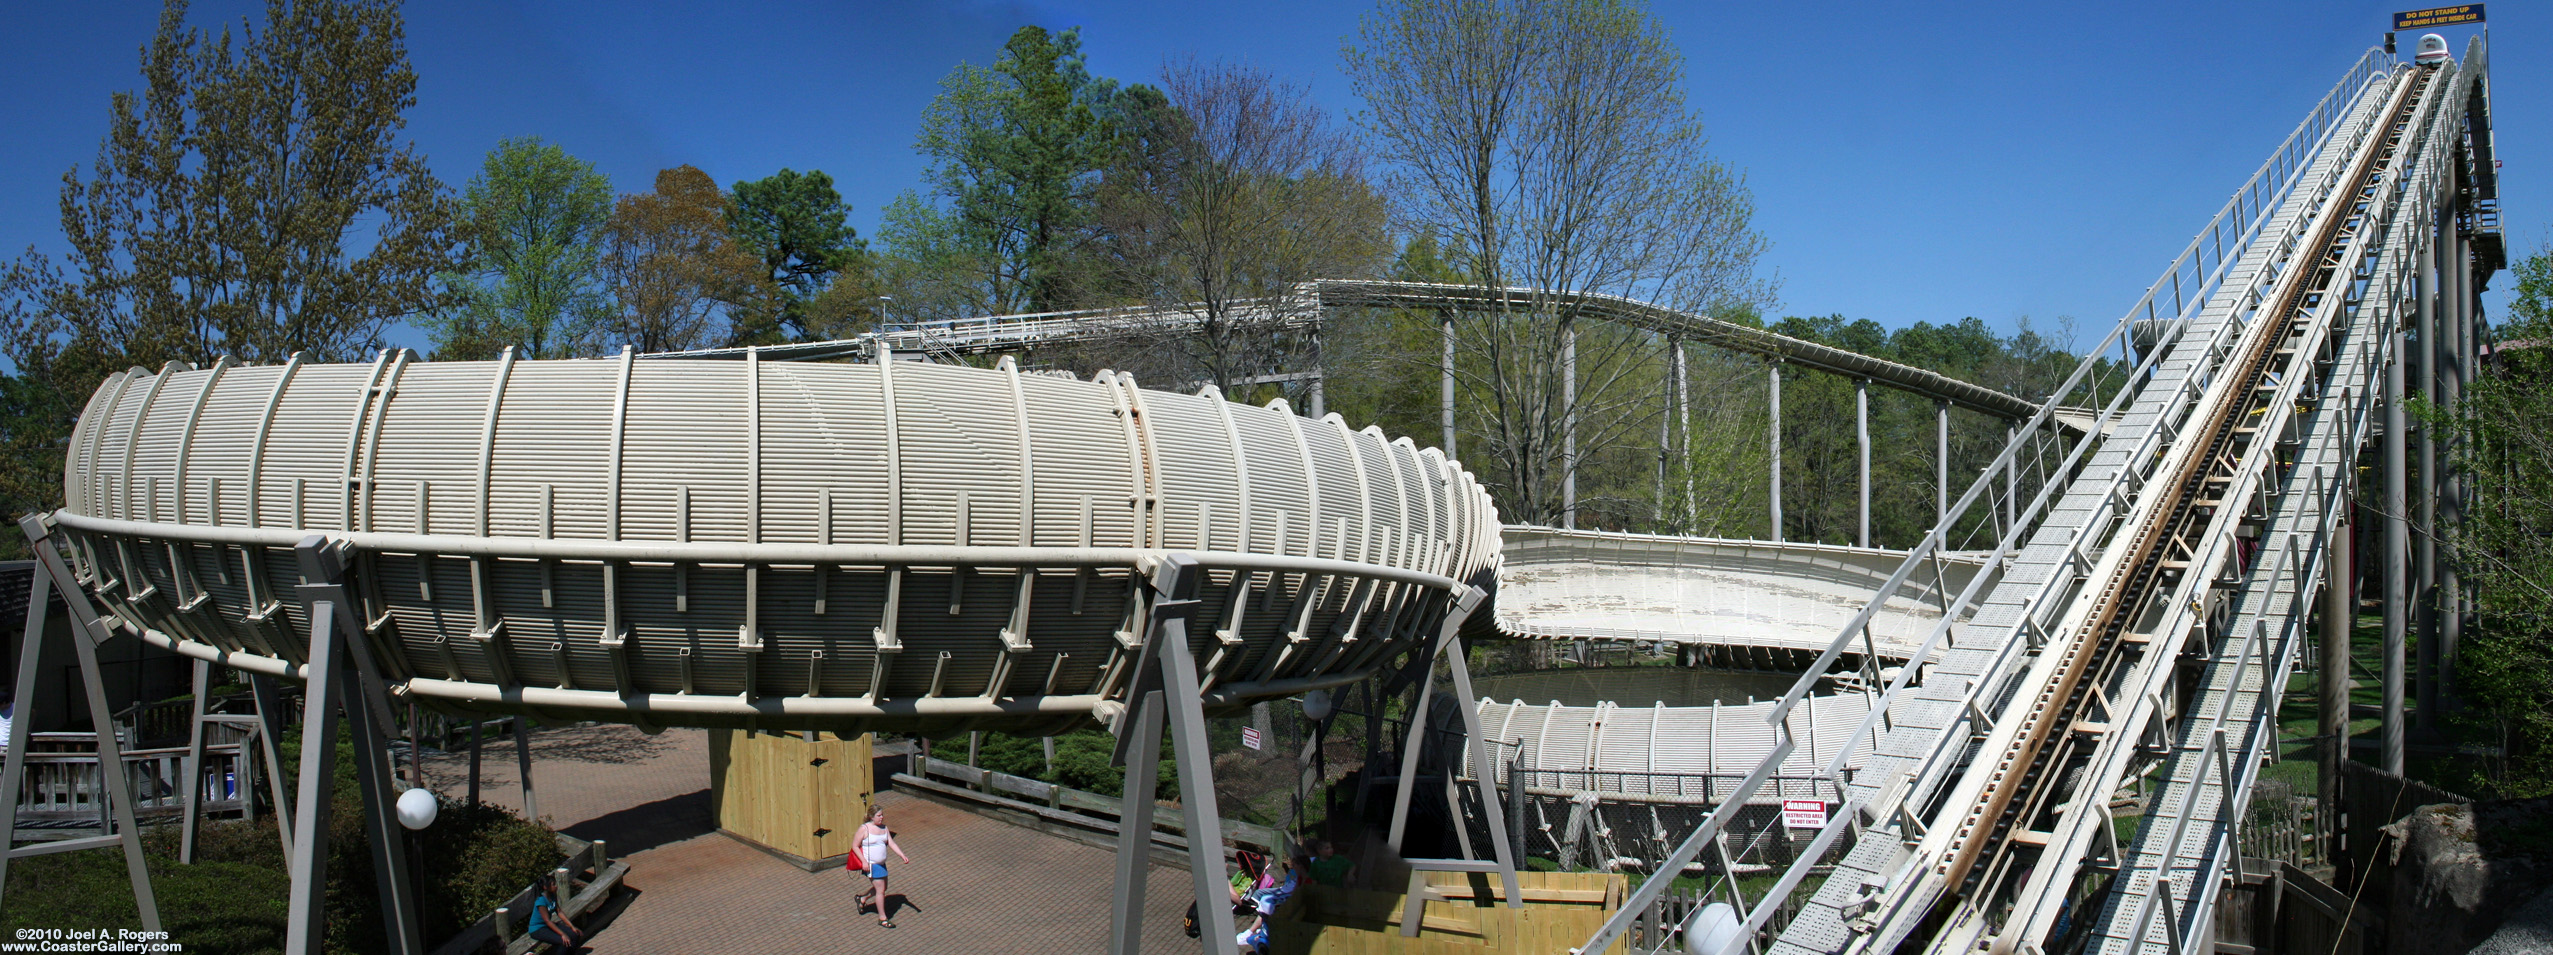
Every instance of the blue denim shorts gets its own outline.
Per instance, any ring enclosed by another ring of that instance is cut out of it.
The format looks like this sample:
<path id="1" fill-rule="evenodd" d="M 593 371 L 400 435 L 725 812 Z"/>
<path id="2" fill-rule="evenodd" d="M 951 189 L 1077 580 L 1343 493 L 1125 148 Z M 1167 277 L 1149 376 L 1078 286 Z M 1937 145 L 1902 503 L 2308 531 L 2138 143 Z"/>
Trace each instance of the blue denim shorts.
<path id="1" fill-rule="evenodd" d="M 883 863 L 872 863 L 867 870 L 868 877 L 874 880 L 882 880 L 888 877 L 887 866 Z"/>

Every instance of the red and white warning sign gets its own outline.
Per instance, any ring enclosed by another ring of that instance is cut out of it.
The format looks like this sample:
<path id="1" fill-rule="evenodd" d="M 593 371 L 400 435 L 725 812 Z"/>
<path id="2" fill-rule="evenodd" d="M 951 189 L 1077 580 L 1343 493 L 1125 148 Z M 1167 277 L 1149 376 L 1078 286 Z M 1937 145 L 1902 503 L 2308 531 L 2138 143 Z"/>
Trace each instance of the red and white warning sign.
<path id="1" fill-rule="evenodd" d="M 1242 727 L 1241 738 L 1242 743 L 1245 747 L 1255 750 L 1263 749 L 1263 742 L 1260 732 L 1254 727 Z M 1821 811 L 1822 815 L 1822 803 L 1820 803 Z M 1820 823 L 1822 826 L 1822 817 Z"/>
<path id="2" fill-rule="evenodd" d="M 1782 801 L 1782 814 L 1785 827 L 1791 829 L 1822 829 L 1827 823 L 1827 805 L 1823 800 L 1811 799 L 1803 800 L 1787 799 Z"/>

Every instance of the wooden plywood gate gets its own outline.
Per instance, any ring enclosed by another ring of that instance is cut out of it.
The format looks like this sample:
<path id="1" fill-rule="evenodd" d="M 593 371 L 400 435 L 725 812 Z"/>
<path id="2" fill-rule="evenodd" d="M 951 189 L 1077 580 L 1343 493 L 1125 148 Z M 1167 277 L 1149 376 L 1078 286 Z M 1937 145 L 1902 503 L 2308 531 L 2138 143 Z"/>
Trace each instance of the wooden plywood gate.
<path id="1" fill-rule="evenodd" d="M 873 741 L 871 734 L 845 738 L 828 733 L 808 734 L 731 730 L 710 732 L 713 815 L 722 831 L 811 870 L 843 865 L 875 792 L 871 761 Z"/>

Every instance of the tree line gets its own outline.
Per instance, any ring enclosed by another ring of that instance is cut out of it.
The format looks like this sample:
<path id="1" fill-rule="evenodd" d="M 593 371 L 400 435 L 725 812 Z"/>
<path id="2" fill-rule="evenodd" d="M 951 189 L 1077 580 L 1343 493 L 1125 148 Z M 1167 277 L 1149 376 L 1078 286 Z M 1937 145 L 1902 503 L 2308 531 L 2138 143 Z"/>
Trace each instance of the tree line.
<path id="1" fill-rule="evenodd" d="M 270 3 L 263 20 L 214 31 L 190 24 L 184 0 L 170 0 L 140 58 L 142 88 L 115 95 L 98 157 L 62 177 L 62 255 L 28 251 L 0 272 L 0 418 L 6 429 L 0 491 L 21 512 L 58 501 L 62 446 L 85 399 L 111 371 L 181 362 L 359 359 L 400 322 L 424 329 L 438 359 L 571 357 L 836 339 L 890 325 L 981 315 L 1181 303 L 1197 312 L 1194 332 L 1045 349 L 1022 362 L 1084 374 L 1113 367 L 1157 388 L 1213 388 L 1233 400 L 1308 399 L 1298 369 L 1324 368 L 1331 411 L 1433 444 L 1447 326 L 1459 382 L 1459 457 L 1487 481 L 1509 520 L 1745 536 L 1766 533 L 1764 370 L 1755 360 L 1694 349 L 1688 404 L 1666 408 L 1664 342 L 1651 333 L 1578 321 L 1544 297 L 1507 311 L 1451 316 L 1375 310 L 1334 315 L 1320 328 L 1249 321 L 1261 304 L 1309 279 L 1374 277 L 1624 295 L 1761 325 L 1777 298 L 1743 174 L 1716 159 L 1684 91 L 1685 60 L 1654 15 L 1626 0 L 1380 0 L 1341 50 L 1345 74 L 1365 110 L 1333 117 L 1299 83 L 1250 65 L 1174 57 L 1144 83 L 1093 75 L 1076 30 L 1018 29 L 990 65 L 959 64 L 921 115 L 914 149 L 928 161 L 922 181 L 883 204 L 875 236 L 861 237 L 830 174 L 790 168 L 724 185 L 690 164 L 658 171 L 646 190 L 625 193 L 590 162 L 535 136 L 499 141 L 457 190 L 438 179 L 403 130 L 417 90 L 394 0 Z M 1975 320 L 1898 329 L 1838 317 L 1773 319 L 1768 326 L 2036 397 L 2072 366 L 2060 340 L 1994 333 Z M 1850 385 L 1812 374 L 1785 385 L 1785 537 L 1842 542 L 1853 533 Z M 1892 392 L 1873 396 L 1881 540 L 1903 545 L 1930 523 L 1930 407 Z M 1960 413 L 1953 492 L 2002 443 L 1998 425 Z"/>

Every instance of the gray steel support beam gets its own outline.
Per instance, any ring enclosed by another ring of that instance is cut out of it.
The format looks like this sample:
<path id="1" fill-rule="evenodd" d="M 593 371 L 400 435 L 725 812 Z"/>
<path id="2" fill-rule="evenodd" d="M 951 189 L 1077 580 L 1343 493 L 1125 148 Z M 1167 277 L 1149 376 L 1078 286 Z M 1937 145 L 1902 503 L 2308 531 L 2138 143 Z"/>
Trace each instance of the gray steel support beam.
<path id="1" fill-rule="evenodd" d="M 1314 323 L 1308 333 L 1311 356 L 1311 376 L 1308 382 L 1309 396 L 1308 401 L 1310 417 L 1317 420 L 1325 416 L 1325 377 L 1321 337 L 1321 325 Z"/>
<path id="2" fill-rule="evenodd" d="M 11 801 L 0 817 L 0 888 L 5 888 L 7 860 L 52 852 L 62 844 L 40 844 L 21 849 L 15 845 L 16 796 L 25 777 L 25 758 L 32 728 L 38 665 L 51 592 L 59 592 L 70 615 L 68 628 L 97 740 L 100 781 L 112 830 L 93 840 L 78 840 L 96 847 L 120 844 L 143 929 L 156 932 L 162 928 L 133 805 L 134 789 L 128 778 L 96 655 L 96 644 L 112 632 L 98 617 L 50 539 L 50 529 L 41 516 L 28 515 L 19 522 L 37 562 L 31 578 L 15 700 L 18 719 L 13 720 L 5 757 L 0 757 L 0 791 Z"/>
<path id="3" fill-rule="evenodd" d="M 517 714 L 511 721 L 514 739 L 516 743 L 520 792 L 526 818 L 536 821 L 541 818 L 537 808 L 537 796 L 533 781 L 532 757 L 525 718 Z"/>
<path id="4" fill-rule="evenodd" d="M 1196 667 L 1188 643 L 1186 617 L 1172 614 L 1162 621 L 1157 632 L 1161 645 L 1157 658 L 1163 671 L 1164 716 L 1168 719 L 1181 787 L 1181 811 L 1190 853 L 1190 870 L 1198 906 L 1203 952 L 1226 952 L 1235 933 L 1231 911 L 1225 896 L 1228 886 L 1218 805 L 1212 777 L 1213 752 L 1207 734 Z"/>
<path id="5" fill-rule="evenodd" d="M 1770 527 L 1769 540 L 1776 543 L 1783 542 L 1782 482 L 1781 457 L 1781 370 L 1779 362 L 1769 364 L 1768 417 L 1770 476 L 1769 488 L 1770 510 Z"/>
<path id="6" fill-rule="evenodd" d="M 2384 494 L 2382 509 L 2386 530 L 2381 576 L 2385 583 L 2381 672 L 2381 769 L 2398 775 L 2403 771 L 2405 636 L 2411 582 L 2408 571 L 2409 531 L 2406 503 L 2406 434 L 2405 393 L 2408 356 L 2402 332 L 2394 331 L 2393 356 L 2386 369 L 2385 430 L 2383 441 Z"/>
<path id="7" fill-rule="evenodd" d="M 353 751 L 385 932 L 393 955 L 419 955 L 425 951 L 406 851 L 405 833 L 393 817 L 398 792 L 385 740 L 390 729 L 381 718 L 387 702 L 373 698 L 378 675 L 369 664 L 361 621 L 343 581 L 348 571 L 326 537 L 313 535 L 294 548 L 304 583 L 298 586 L 310 632 L 310 676 L 306 688 L 300 816 L 305 828 L 293 841 L 302 857 L 294 860 L 286 955 L 314 953 L 324 935 L 326 824 L 333 780 L 335 710 L 341 710 Z"/>
<path id="8" fill-rule="evenodd" d="M 482 768 L 482 745 L 483 727 L 481 721 L 474 716 L 470 721 L 469 756 L 469 766 L 467 786 L 467 805 L 477 806 L 481 800 Z"/>
<path id="9" fill-rule="evenodd" d="M 206 699 L 210 685 L 210 662 L 201 659 L 193 660 L 192 687 L 193 696 L 188 751 L 184 763 L 181 795 L 183 800 L 183 817 L 179 863 L 191 865 L 194 861 L 195 848 L 200 828 L 204 768 Z"/>
<path id="10" fill-rule="evenodd" d="M 1124 731 L 1130 735 L 1116 857 L 1112 916 L 1111 955 L 1140 955 L 1142 930 L 1141 926 L 1150 856 L 1150 836 L 1154 823 L 1163 702 L 1160 691 L 1150 691 L 1127 717 L 1133 722 Z M 1199 919 L 1206 919 L 1209 905 L 1199 904 Z M 1229 923 L 1229 906 L 1223 906 L 1223 918 Z"/>
<path id="11" fill-rule="evenodd" d="M 1936 526 L 1947 521 L 1948 488 L 1950 451 L 1949 446 L 1949 402 L 1945 399 L 1936 399 Z"/>
<path id="12" fill-rule="evenodd" d="M 1673 530 L 1677 533 L 1688 533 L 1693 525 L 1695 488 L 1690 454 L 1691 433 L 1690 416 L 1690 387 L 1687 357 L 1684 341 L 1677 339 L 1672 342 L 1672 368 L 1675 379 L 1673 399 L 1676 405 L 1677 430 L 1674 451 L 1678 468 L 1682 471 L 1684 478 L 1677 522 Z"/>
<path id="13" fill-rule="evenodd" d="M 1437 655 L 1447 660 L 1465 725 L 1475 781 L 1492 841 L 1493 858 L 1497 861 L 1510 908 L 1522 908 L 1522 895 L 1516 872 L 1517 860 L 1505 826 L 1499 823 L 1505 818 L 1495 777 L 1496 757 L 1482 723 L 1466 660 L 1466 650 L 1452 628 L 1447 628 Z M 1467 606 L 1476 605 L 1483 596 L 1466 601 Z M 1453 822 L 1462 831 L 1461 817 L 1457 814 Z"/>
<path id="14" fill-rule="evenodd" d="M 2330 546 L 2330 559 L 2325 561 L 2324 601 L 2317 668 L 2318 732 L 2323 741 L 2317 782 L 2318 806 L 2339 806 L 2339 765 L 2349 757 L 2351 639 L 2356 610 L 2354 590 L 2355 560 L 2352 518 L 2344 516 L 2335 524 Z M 2328 812 L 2318 816 L 2318 826 L 2325 839 L 2337 832 L 2336 815 Z M 2353 510 L 2354 496 L 2346 491 L 2335 496 L 2345 516 Z"/>
<path id="15" fill-rule="evenodd" d="M 1235 932 L 1228 896 L 1220 817 L 1213 786 L 1211 749 L 1207 739 L 1197 668 L 1188 645 L 1188 624 L 1204 569 L 1188 554 L 1169 554 L 1153 572 L 1145 637 L 1137 653 L 1135 683 L 1128 695 L 1138 705 L 1121 715 L 1117 762 L 1126 768 L 1128 780 L 1120 823 L 1115 906 L 1112 916 L 1112 953 L 1128 955 L 1139 950 L 1144 874 L 1149 859 L 1153 787 L 1157 778 L 1160 733 L 1166 723 L 1171 733 L 1182 793 L 1181 808 L 1197 905 L 1201 947 L 1207 953 L 1229 953 Z"/>
<path id="16" fill-rule="evenodd" d="M 293 804 L 285 790 L 278 743 L 282 729 L 277 717 L 283 712 L 279 691 L 272 676 L 251 671 L 242 671 L 250 685 L 259 725 L 260 747 L 268 766 L 267 780 L 277 816 L 278 835 L 288 867 L 295 856 L 293 852 L 294 816 Z"/>
<path id="17" fill-rule="evenodd" d="M 1408 817 L 1427 720 L 1428 706 L 1433 697 L 1432 662 L 1418 681 L 1418 691 L 1414 705 L 1408 711 L 1410 724 L 1402 749 L 1385 846 L 1386 852 L 1395 858 L 1404 858 L 1403 845 Z"/>
<path id="18" fill-rule="evenodd" d="M 2003 527 L 2009 530 L 2017 520 L 2016 499 L 2018 494 L 2017 467 L 2018 454 L 2004 457 Z M 2017 437 L 2018 428 L 2008 421 L 2006 447 L 2010 448 Z"/>
<path id="19" fill-rule="evenodd" d="M 1871 496 L 1868 379 L 1856 379 L 1856 419 L 1859 509 L 1857 545 L 1865 549 L 1871 547 Z"/>

